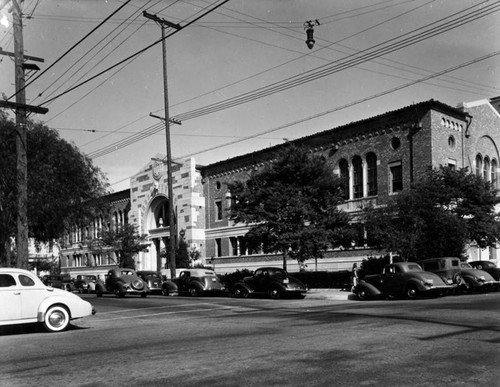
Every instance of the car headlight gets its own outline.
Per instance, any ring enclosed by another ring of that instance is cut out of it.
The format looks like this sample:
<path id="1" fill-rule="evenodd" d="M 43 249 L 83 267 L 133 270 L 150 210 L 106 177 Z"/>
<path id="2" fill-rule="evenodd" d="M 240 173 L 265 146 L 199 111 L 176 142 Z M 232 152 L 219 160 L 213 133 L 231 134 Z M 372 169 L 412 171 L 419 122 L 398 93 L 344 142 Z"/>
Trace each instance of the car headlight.
<path id="1" fill-rule="evenodd" d="M 480 281 L 485 282 L 486 280 L 484 276 L 479 276 L 478 279 Z"/>
<path id="2" fill-rule="evenodd" d="M 432 279 L 427 279 L 424 281 L 424 285 L 430 287 L 434 285 L 434 283 Z"/>

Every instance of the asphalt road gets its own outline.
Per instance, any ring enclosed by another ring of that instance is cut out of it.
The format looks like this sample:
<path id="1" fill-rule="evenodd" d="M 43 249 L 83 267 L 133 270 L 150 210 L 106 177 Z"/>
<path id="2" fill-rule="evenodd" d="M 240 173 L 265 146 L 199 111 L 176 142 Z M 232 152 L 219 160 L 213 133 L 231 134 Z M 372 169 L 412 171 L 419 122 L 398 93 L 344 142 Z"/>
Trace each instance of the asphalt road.
<path id="1" fill-rule="evenodd" d="M 500 292 L 411 301 L 401 300 L 364 302 L 321 299 L 289 300 L 169 297 L 153 296 L 143 299 L 136 297 L 117 298 L 111 295 L 99 299 L 92 295 L 82 295 L 94 303 L 98 312 L 95 316 L 75 321 L 69 331 L 56 334 L 45 333 L 34 326 L 0 328 L 0 386 L 254 386 L 500 386 Z"/>

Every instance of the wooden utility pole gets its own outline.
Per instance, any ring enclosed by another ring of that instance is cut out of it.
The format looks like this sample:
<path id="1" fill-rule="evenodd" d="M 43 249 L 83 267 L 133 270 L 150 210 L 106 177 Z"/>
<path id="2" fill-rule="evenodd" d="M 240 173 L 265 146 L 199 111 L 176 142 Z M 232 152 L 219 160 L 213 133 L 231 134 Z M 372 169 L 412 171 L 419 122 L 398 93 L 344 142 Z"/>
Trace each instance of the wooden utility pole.
<path id="1" fill-rule="evenodd" d="M 27 111 L 35 111 L 39 113 L 46 113 L 48 109 L 33 107 L 26 105 L 24 63 L 24 50 L 22 24 L 22 13 L 21 8 L 17 0 L 12 0 L 12 5 L 14 40 L 15 76 L 15 80 L 16 102 L 0 101 L 0 107 L 8 107 L 15 108 L 16 116 L 16 141 L 17 163 L 17 232 L 16 237 L 17 259 L 16 266 L 20 268 L 28 268 L 28 216 L 27 212 L 28 202 L 27 159 L 27 146 L 26 115 Z M 2 54 L 7 55 L 11 54 L 2 51 Z"/>
<path id="2" fill-rule="evenodd" d="M 169 231 L 169 266 L 172 279 L 176 277 L 176 265 L 175 258 L 177 234 L 174 213 L 173 181 L 172 174 L 172 162 L 170 134 L 170 122 L 168 96 L 167 67 L 166 46 L 166 41 L 165 30 L 167 27 L 176 29 L 178 30 L 182 28 L 180 25 L 167 21 L 155 15 L 150 14 L 146 11 L 143 11 L 143 16 L 156 22 L 161 26 L 162 38 L 163 66 L 164 90 L 165 129 L 166 139 L 167 165 L 168 193 Z"/>

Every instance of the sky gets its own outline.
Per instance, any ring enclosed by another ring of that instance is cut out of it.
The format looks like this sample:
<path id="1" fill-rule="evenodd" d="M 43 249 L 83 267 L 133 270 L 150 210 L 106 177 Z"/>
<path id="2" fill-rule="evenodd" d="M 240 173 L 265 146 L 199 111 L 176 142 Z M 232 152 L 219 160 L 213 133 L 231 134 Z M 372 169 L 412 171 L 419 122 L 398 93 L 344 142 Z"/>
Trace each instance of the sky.
<path id="1" fill-rule="evenodd" d="M 143 16 L 143 10 L 182 28 L 165 28 L 169 116 L 182 122 L 170 125 L 172 158 L 193 157 L 198 165 L 207 165 L 431 99 L 452 105 L 500 96 L 500 1 L 466 0 L 265 0 L 118 0 L 25 0 L 23 4 L 23 35 L 25 54 L 45 60 L 37 63 L 41 71 L 26 74 L 27 104 L 49 108 L 49 112 L 29 117 L 59 131 L 61 137 L 73 143 L 105 173 L 114 192 L 129 188 L 129 178 L 141 170 L 156 154 L 166 154 L 166 137 L 163 122 L 149 113 L 165 118 L 163 62 L 160 24 Z M 14 96 L 14 61 L 9 57 L 0 55 L 0 92 L 7 98 Z M 0 20 L 11 22 L 8 27 L 0 24 L 0 46 L 5 51 L 14 52 L 12 17 L 7 6 L 0 11 Z M 312 49 L 306 47 L 306 22 L 313 24 L 315 45 Z"/>

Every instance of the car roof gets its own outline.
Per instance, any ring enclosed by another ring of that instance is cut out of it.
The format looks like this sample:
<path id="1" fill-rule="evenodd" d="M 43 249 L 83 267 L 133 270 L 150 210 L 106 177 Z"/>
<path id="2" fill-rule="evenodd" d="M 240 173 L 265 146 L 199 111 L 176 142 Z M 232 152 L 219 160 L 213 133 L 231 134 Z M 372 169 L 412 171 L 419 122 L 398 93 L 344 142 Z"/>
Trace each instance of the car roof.
<path id="1" fill-rule="evenodd" d="M 0 273 L 21 273 L 25 274 L 28 273 L 32 275 L 34 275 L 34 273 L 30 271 L 24 269 L 16 268 L 0 268 Z"/>

